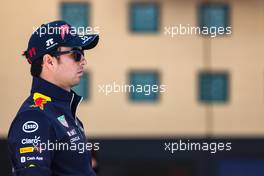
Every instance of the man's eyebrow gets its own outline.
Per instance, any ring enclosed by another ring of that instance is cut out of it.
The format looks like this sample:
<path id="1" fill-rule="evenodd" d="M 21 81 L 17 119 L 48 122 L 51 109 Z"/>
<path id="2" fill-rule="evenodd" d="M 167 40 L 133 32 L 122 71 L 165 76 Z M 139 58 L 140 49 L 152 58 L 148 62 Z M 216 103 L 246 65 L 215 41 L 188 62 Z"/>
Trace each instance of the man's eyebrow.
<path id="1" fill-rule="evenodd" d="M 82 50 L 82 47 L 73 47 L 75 48 L 71 48 L 74 50 Z"/>

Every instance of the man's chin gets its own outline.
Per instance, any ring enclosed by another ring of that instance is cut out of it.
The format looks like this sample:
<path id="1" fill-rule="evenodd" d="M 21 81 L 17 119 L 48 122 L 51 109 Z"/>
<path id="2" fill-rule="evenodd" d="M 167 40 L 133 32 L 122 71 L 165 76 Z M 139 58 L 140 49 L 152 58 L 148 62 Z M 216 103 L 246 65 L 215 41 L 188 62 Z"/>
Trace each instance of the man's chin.
<path id="1" fill-rule="evenodd" d="M 80 78 L 78 78 L 72 85 L 72 87 L 76 86 L 80 84 Z"/>

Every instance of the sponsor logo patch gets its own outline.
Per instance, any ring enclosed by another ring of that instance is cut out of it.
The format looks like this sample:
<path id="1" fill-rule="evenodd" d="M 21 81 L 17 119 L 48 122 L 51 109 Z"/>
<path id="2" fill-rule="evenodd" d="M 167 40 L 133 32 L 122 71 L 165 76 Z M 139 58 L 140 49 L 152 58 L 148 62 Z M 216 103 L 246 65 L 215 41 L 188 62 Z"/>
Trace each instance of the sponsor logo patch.
<path id="1" fill-rule="evenodd" d="M 75 137 L 70 139 L 70 142 L 73 143 L 80 140 L 80 137 L 78 136 Z"/>
<path id="2" fill-rule="evenodd" d="M 29 106 L 32 107 L 38 107 L 42 110 L 44 110 L 44 106 L 47 102 L 51 101 L 51 98 L 42 94 L 41 94 L 37 92 L 35 93 L 34 93 L 33 97 L 34 101 L 34 105 Z"/>
<path id="3" fill-rule="evenodd" d="M 23 124 L 22 129 L 23 131 L 27 133 L 31 133 L 37 131 L 39 126 L 38 125 L 35 121 L 27 121 L 27 122 Z"/>
<path id="4" fill-rule="evenodd" d="M 35 136 L 35 138 L 33 139 L 26 138 L 21 140 L 21 144 L 33 144 L 35 146 L 41 141 L 40 138 L 40 136 Z"/>
<path id="5" fill-rule="evenodd" d="M 27 157 L 26 160 L 29 161 L 35 161 L 33 160 L 42 161 L 43 159 L 43 157 L 36 157 L 32 156 L 34 157 Z"/>
<path id="6" fill-rule="evenodd" d="M 70 27 L 66 24 L 61 26 L 60 26 L 59 30 L 60 29 L 61 38 L 64 40 L 65 34 L 68 34 L 69 32 Z"/>
<path id="7" fill-rule="evenodd" d="M 60 115 L 62 116 L 57 117 L 58 121 L 64 126 L 68 128 L 69 126 L 66 120 L 64 115 Z"/>
<path id="8" fill-rule="evenodd" d="M 70 137 L 76 135 L 77 133 L 75 129 L 71 129 L 73 130 L 67 131 L 68 136 Z"/>
<path id="9" fill-rule="evenodd" d="M 92 36 L 88 37 L 89 36 L 79 36 L 82 40 L 82 44 L 84 44 L 91 39 L 92 39 Z"/>
<path id="10" fill-rule="evenodd" d="M 29 153 L 35 152 L 34 151 L 34 147 L 24 147 L 19 149 L 20 154 Z"/>
<path id="11" fill-rule="evenodd" d="M 26 162 L 26 158 L 24 157 L 19 158 L 21 159 L 21 163 L 25 163 Z"/>
<path id="12" fill-rule="evenodd" d="M 27 167 L 29 168 L 36 167 L 36 165 L 35 164 L 31 164 Z"/>

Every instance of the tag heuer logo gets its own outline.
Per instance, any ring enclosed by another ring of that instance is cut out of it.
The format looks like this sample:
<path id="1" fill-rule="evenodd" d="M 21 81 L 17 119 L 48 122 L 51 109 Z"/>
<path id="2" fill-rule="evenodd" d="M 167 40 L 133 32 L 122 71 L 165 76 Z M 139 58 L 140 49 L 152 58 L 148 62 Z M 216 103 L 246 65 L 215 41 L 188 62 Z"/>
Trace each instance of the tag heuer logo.
<path id="1" fill-rule="evenodd" d="M 68 128 L 69 127 L 64 115 L 62 115 L 58 117 L 57 118 L 62 125 Z"/>

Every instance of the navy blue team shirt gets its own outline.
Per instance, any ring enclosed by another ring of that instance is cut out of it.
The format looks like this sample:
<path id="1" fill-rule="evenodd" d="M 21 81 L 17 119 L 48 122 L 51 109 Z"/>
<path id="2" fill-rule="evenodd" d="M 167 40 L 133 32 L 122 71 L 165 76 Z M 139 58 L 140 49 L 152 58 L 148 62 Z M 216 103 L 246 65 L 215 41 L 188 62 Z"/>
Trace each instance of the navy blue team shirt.
<path id="1" fill-rule="evenodd" d="M 69 92 L 43 79 L 39 78 L 33 77 L 32 87 L 30 96 L 25 101 L 20 108 L 10 127 L 8 135 L 8 145 L 11 158 L 13 176 L 96 176 L 96 175 L 91 166 L 91 154 L 89 150 L 84 150 L 83 146 L 87 143 L 82 123 L 76 116 L 76 110 L 82 98 L 73 91 Z"/>

